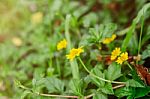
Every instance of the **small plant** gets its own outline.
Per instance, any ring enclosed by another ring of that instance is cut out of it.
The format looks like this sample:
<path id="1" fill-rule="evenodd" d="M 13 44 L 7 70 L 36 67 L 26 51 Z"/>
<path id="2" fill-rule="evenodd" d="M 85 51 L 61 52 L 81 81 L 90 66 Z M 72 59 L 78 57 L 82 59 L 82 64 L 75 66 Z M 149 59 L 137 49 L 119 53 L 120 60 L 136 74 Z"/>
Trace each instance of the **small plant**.
<path id="1" fill-rule="evenodd" d="M 3 0 L 0 4 L 0 11 L 2 11 L 2 24 L 0 24 L 0 50 L 1 54 L 0 59 L 0 98 L 5 99 L 52 99 L 50 98 L 59 99 L 72 99 L 70 98 L 79 99 L 134 99 L 150 99 L 150 75 L 149 71 L 150 49 L 149 41 L 150 37 L 149 19 L 150 3 L 145 0 L 141 1 L 137 0 L 132 1 L 133 3 L 123 0 L 93 0 L 89 1 L 83 0 L 79 1 L 73 0 L 74 1 L 62 0 L 49 0 L 39 1 L 41 0 L 23 1 L 17 0 L 17 3 L 11 0 Z M 8 10 L 7 18 L 5 14 Z M 7 30 L 4 26 L 9 28 Z M 5 7 L 2 5 L 8 5 Z M 12 17 L 12 20 L 8 19 Z M 13 33 L 11 35 L 7 33 Z"/>

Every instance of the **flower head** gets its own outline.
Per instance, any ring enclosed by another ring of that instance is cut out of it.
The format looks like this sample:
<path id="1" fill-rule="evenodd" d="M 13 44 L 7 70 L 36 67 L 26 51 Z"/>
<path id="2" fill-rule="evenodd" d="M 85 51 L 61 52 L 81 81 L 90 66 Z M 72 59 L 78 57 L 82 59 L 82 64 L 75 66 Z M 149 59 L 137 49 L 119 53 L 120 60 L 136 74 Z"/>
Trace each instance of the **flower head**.
<path id="1" fill-rule="evenodd" d="M 116 36 L 117 38 L 116 34 L 113 34 L 111 38 L 111 41 L 115 40 Z"/>
<path id="2" fill-rule="evenodd" d="M 82 47 L 78 48 L 77 49 L 75 48 L 71 49 L 69 54 L 65 56 L 68 58 L 66 59 L 70 59 L 72 61 L 75 57 L 81 55 L 79 54 L 85 51 L 82 49 Z"/>
<path id="3" fill-rule="evenodd" d="M 118 57 L 119 58 L 115 61 L 119 64 L 122 64 L 123 62 L 124 61 L 120 59 L 122 58 Z"/>
<path id="4" fill-rule="evenodd" d="M 103 40 L 103 44 L 109 44 L 111 42 L 111 38 L 107 38 Z"/>
<path id="5" fill-rule="evenodd" d="M 113 40 L 117 37 L 116 36 L 114 33 L 111 37 L 107 38 L 106 37 L 103 41 L 103 44 L 109 44 L 110 42 L 115 41 Z"/>
<path id="6" fill-rule="evenodd" d="M 67 43 L 66 39 L 64 39 L 58 43 L 57 46 L 57 50 L 62 50 L 60 49 L 66 48 L 67 44 Z"/>
<path id="7" fill-rule="evenodd" d="M 119 54 L 121 53 L 120 48 L 114 48 L 116 49 L 112 51 L 111 56 L 111 60 L 115 60 L 117 57 L 117 56 L 121 55 Z"/>
<path id="8" fill-rule="evenodd" d="M 128 54 L 129 53 L 125 52 L 121 54 L 119 58 L 118 56 L 118 59 L 115 61 L 119 64 L 121 64 L 125 61 L 128 60 Z"/>
<path id="9" fill-rule="evenodd" d="M 128 60 L 128 53 L 126 52 L 122 53 L 120 56 L 121 60 L 125 61 Z"/>

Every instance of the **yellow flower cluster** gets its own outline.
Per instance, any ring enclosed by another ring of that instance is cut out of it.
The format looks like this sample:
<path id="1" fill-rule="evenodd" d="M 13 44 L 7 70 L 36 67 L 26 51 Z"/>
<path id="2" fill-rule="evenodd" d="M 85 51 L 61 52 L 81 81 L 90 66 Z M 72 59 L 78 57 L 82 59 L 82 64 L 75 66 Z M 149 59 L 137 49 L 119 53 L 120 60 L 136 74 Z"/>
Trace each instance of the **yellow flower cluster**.
<path id="1" fill-rule="evenodd" d="M 103 44 L 108 44 L 113 41 L 115 41 L 113 40 L 117 37 L 116 36 L 114 33 L 110 38 L 106 38 L 103 40 Z"/>
<path id="2" fill-rule="evenodd" d="M 43 13 L 41 12 L 37 12 L 35 13 L 31 16 L 31 20 L 32 24 L 37 24 L 42 22 L 43 18 Z"/>
<path id="3" fill-rule="evenodd" d="M 85 51 L 81 48 L 83 47 L 78 47 L 80 48 L 75 48 L 71 49 L 69 54 L 65 56 L 68 57 L 66 58 L 71 60 L 71 61 L 77 56 L 78 56 L 83 52 Z M 63 41 L 58 42 L 57 46 L 57 50 L 60 50 L 67 47 L 67 43 L 66 39 L 61 40 Z"/>
<path id="4" fill-rule="evenodd" d="M 61 40 L 63 41 L 58 42 L 57 46 L 57 50 L 60 50 L 67 47 L 67 43 L 66 39 Z"/>
<path id="5" fill-rule="evenodd" d="M 120 49 L 121 48 L 116 48 L 112 51 L 111 56 L 111 60 L 115 60 L 117 57 L 118 56 L 119 56 L 121 52 Z"/>
<path id="6" fill-rule="evenodd" d="M 68 58 L 66 59 L 70 59 L 72 61 L 75 57 L 81 55 L 79 54 L 85 51 L 82 49 L 82 47 L 78 48 L 75 48 L 71 49 L 69 54 L 65 56 Z"/>
<path id="7" fill-rule="evenodd" d="M 115 61 L 119 64 L 121 64 L 125 61 L 128 60 L 128 53 L 127 52 L 121 53 L 120 48 L 116 48 L 112 51 L 111 56 L 111 60 L 113 60 L 118 59 Z"/>
<path id="8" fill-rule="evenodd" d="M 117 57 L 119 58 L 115 61 L 119 64 L 121 64 L 125 61 L 128 60 L 128 53 L 126 51 L 125 53 L 123 53 L 119 56 L 121 57 Z"/>

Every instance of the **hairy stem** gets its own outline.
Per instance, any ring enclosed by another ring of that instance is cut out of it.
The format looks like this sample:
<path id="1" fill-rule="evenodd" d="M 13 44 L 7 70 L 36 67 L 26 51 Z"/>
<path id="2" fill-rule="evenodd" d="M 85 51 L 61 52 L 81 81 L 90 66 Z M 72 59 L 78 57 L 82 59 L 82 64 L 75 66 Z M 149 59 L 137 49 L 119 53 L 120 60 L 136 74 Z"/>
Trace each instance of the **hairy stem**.
<path id="1" fill-rule="evenodd" d="M 83 62 L 79 56 L 78 59 L 86 71 L 92 76 L 100 80 L 111 83 L 120 84 L 125 84 L 125 82 L 112 81 L 108 80 L 105 79 L 98 76 L 97 76 L 88 70 L 84 63 Z"/>
<path id="2" fill-rule="evenodd" d="M 21 84 L 20 83 L 19 87 L 25 90 L 27 90 L 34 94 L 36 94 L 40 96 L 48 97 L 52 97 L 63 98 L 69 98 L 76 99 L 81 98 L 79 96 L 75 96 L 63 95 L 50 94 L 46 94 L 38 92 L 33 91 L 32 89 L 25 86 Z M 83 97 L 84 99 L 88 99 L 94 96 L 96 94 L 93 93 L 89 95 Z M 126 85 L 124 84 L 119 84 L 121 85 L 114 86 L 113 89 L 117 89 L 118 88 L 123 87 Z"/>

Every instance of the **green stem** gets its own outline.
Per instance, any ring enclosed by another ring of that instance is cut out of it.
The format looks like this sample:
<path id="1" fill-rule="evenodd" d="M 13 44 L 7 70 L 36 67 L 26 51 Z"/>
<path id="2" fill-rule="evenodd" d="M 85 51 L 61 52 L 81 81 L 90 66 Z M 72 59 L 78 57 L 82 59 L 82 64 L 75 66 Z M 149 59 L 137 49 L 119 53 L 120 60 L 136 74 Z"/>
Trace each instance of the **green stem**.
<path id="1" fill-rule="evenodd" d="M 70 96 L 58 95 L 46 94 L 36 92 L 36 94 L 40 95 L 41 96 L 51 97 L 64 98 L 75 98 L 76 99 L 80 97 L 76 96 Z"/>
<path id="2" fill-rule="evenodd" d="M 67 46 L 68 44 L 67 49 L 70 50 L 71 48 L 71 43 L 69 31 L 69 24 L 71 16 L 72 15 L 68 15 L 66 16 L 65 25 L 65 36 L 67 40 L 67 44 L 68 42 Z"/>
<path id="3" fill-rule="evenodd" d="M 126 63 L 131 70 L 133 70 L 133 69 L 129 63 L 127 61 Z"/>
<path id="4" fill-rule="evenodd" d="M 141 44 L 142 35 L 143 31 L 144 23 L 144 16 L 142 16 L 142 21 L 141 28 L 139 41 L 138 50 L 138 56 L 140 54 Z M 136 63 L 138 62 L 137 60 Z"/>
<path id="5" fill-rule="evenodd" d="M 133 21 L 132 24 L 129 28 L 125 38 L 122 44 L 122 48 L 121 46 L 122 50 L 122 51 L 126 51 L 126 49 L 131 38 L 134 32 L 136 25 L 135 21 L 134 23 Z"/>
<path id="6" fill-rule="evenodd" d="M 61 71 L 60 64 L 58 60 L 58 58 L 56 58 L 56 63 L 57 71 L 60 78 L 61 76 Z"/>
<path id="7" fill-rule="evenodd" d="M 19 88 L 25 89 L 23 90 L 27 90 L 31 93 L 36 94 L 40 96 L 50 97 L 61 98 L 70 98 L 79 99 L 80 97 L 81 96 L 76 96 L 62 95 L 50 94 L 46 94 L 35 91 L 32 90 L 32 89 L 25 86 L 21 84 L 20 83 Z M 82 98 L 87 99 L 93 97 L 95 95 L 93 92 L 92 94 L 85 96 Z M 113 89 L 116 89 L 124 86 L 126 84 L 123 84 L 113 87 Z M 98 91 L 101 89 L 96 90 Z"/>
<path id="8" fill-rule="evenodd" d="M 69 51 L 70 50 L 72 46 L 71 47 L 71 43 L 69 31 L 69 24 L 71 17 L 71 15 L 67 15 L 66 17 L 65 26 L 65 36 L 67 40 L 68 46 L 67 47 L 67 51 Z M 79 73 L 78 65 L 75 59 L 74 61 L 70 61 L 71 68 L 73 77 L 75 79 L 79 79 L 80 78 Z"/>
<path id="9" fill-rule="evenodd" d="M 50 97 L 61 98 L 68 98 L 66 99 L 70 98 L 75 99 L 79 99 L 80 97 L 81 96 L 76 96 L 62 95 L 50 94 L 46 94 L 35 91 L 35 92 L 31 90 L 33 89 L 29 88 L 28 88 L 23 85 L 19 85 L 19 88 L 23 88 L 22 89 L 30 91 L 30 93 L 36 94 L 40 96 Z M 93 94 L 85 96 L 82 98 L 87 99 L 93 96 Z"/>
<path id="10" fill-rule="evenodd" d="M 113 83 L 118 84 L 125 84 L 125 82 L 112 81 L 108 80 L 105 79 L 98 76 L 97 76 L 88 70 L 84 63 L 83 62 L 79 56 L 78 59 L 79 60 L 81 64 L 88 73 L 92 76 L 96 78 L 105 82 Z"/>

